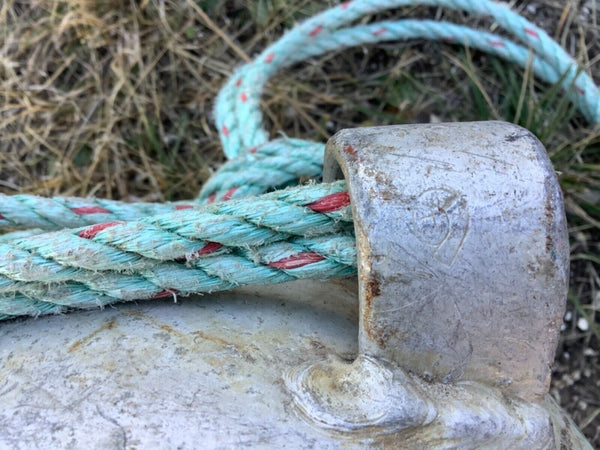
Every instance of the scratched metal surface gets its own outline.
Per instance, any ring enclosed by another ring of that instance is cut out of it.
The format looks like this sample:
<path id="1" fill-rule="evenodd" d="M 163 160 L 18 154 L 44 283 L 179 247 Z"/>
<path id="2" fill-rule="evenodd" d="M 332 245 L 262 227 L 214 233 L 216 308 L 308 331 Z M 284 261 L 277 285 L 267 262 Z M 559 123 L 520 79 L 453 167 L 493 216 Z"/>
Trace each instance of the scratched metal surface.
<path id="1" fill-rule="evenodd" d="M 342 130 L 329 140 L 325 154 L 324 181 L 332 181 L 341 170 L 348 183 L 352 202 L 357 246 L 361 324 L 359 338 L 361 353 L 398 362 L 405 369 L 437 382 L 476 381 L 495 386 L 510 394 L 537 401 L 548 393 L 551 371 L 568 290 L 569 244 L 562 194 L 553 167 L 544 147 L 530 131 L 505 121 L 404 125 Z"/>
<path id="2" fill-rule="evenodd" d="M 311 447 L 338 447 L 340 442 L 319 432 L 294 413 L 290 396 L 282 382 L 282 371 L 306 362 L 321 360 L 329 353 L 353 358 L 357 351 L 357 296 L 351 285 L 301 281 L 273 287 L 242 289 L 233 292 L 179 300 L 177 305 L 164 301 L 119 305 L 114 308 L 2 323 L 0 330 L 0 448 L 225 448 L 248 446 L 256 448 Z"/>

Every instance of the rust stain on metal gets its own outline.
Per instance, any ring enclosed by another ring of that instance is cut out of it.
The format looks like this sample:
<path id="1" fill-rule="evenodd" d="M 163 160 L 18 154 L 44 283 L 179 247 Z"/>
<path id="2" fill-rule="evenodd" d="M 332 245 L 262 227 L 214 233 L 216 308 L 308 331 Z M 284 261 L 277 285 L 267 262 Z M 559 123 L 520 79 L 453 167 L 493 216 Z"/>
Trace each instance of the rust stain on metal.
<path id="1" fill-rule="evenodd" d="M 226 340 L 206 333 L 201 331 L 196 331 L 192 333 L 192 334 L 205 340 L 208 340 L 214 343 L 219 344 L 225 346 L 233 345 L 237 348 L 233 343 Z"/>
<path id="2" fill-rule="evenodd" d="M 366 295 L 367 293 L 366 301 L 371 304 L 372 299 L 381 295 L 380 282 L 377 276 L 373 274 L 371 274 L 368 279 L 366 287 L 367 288 Z"/>
<path id="3" fill-rule="evenodd" d="M 547 221 L 546 242 L 546 251 L 551 252 L 554 246 L 553 241 L 551 234 L 548 230 L 551 230 L 555 219 L 553 206 L 551 197 L 549 193 L 546 193 L 545 200 L 545 206 L 544 211 L 545 217 Z"/>
<path id="4" fill-rule="evenodd" d="M 72 353 L 79 350 L 82 346 L 86 344 L 90 341 L 96 336 L 103 331 L 107 330 L 111 330 L 115 328 L 117 322 L 116 319 L 111 319 L 103 324 L 97 329 L 87 336 L 83 338 L 76 340 L 68 349 L 68 353 Z"/>
<path id="5" fill-rule="evenodd" d="M 155 323 L 152 324 L 159 327 L 158 328 L 168 333 L 181 339 L 189 338 L 189 336 L 185 333 L 183 333 L 175 329 L 168 325 L 155 322 Z"/>
<path id="6" fill-rule="evenodd" d="M 370 339 L 378 343 L 379 347 L 385 347 L 387 337 L 384 329 L 383 329 L 377 325 L 376 321 L 373 320 L 373 306 L 374 302 L 381 294 L 380 278 L 370 270 L 369 274 L 363 279 L 364 291 L 363 324 L 364 322 L 365 330 Z"/>
<path id="7" fill-rule="evenodd" d="M 358 152 L 350 145 L 346 146 L 343 151 L 349 155 L 354 156 L 354 157 L 357 156 Z"/>

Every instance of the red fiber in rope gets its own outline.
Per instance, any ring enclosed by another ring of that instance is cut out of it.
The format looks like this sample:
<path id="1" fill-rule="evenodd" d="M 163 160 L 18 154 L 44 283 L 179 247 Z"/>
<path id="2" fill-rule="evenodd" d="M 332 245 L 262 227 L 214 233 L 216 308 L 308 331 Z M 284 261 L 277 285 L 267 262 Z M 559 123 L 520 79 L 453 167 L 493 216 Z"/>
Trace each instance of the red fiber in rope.
<path id="1" fill-rule="evenodd" d="M 296 255 L 289 256 L 278 261 L 275 261 L 268 263 L 268 266 L 273 267 L 279 269 L 292 269 L 301 267 L 309 264 L 314 263 L 321 261 L 325 259 L 325 257 L 321 255 L 314 252 L 303 252 Z"/>
<path id="2" fill-rule="evenodd" d="M 81 207 L 75 207 L 70 210 L 74 212 L 74 213 L 82 215 L 86 214 L 103 213 L 110 213 L 112 212 L 104 208 L 97 206 L 83 206 Z"/>
<path id="3" fill-rule="evenodd" d="M 309 36 L 313 37 L 320 33 L 322 31 L 323 27 L 322 25 L 317 25 L 316 27 L 312 29 L 309 33 Z"/>
<path id="4" fill-rule="evenodd" d="M 348 192 L 341 192 L 337 193 L 331 194 L 307 205 L 306 206 L 315 212 L 324 213 L 335 211 L 346 206 L 350 205 L 350 198 Z"/>
<path id="5" fill-rule="evenodd" d="M 114 222 L 110 222 L 93 225 L 81 231 L 77 236 L 88 239 L 91 239 L 96 236 L 96 234 L 105 229 L 116 225 L 122 223 L 117 221 L 112 221 Z"/>
<path id="6" fill-rule="evenodd" d="M 238 188 L 239 187 L 232 187 L 227 191 L 223 197 L 223 201 L 225 201 L 229 200 Z"/>
<path id="7" fill-rule="evenodd" d="M 153 299 L 157 299 L 161 298 L 170 297 L 179 292 L 175 289 L 171 289 L 169 290 L 165 290 L 161 291 L 152 297 L 150 298 Z"/>
<path id="8" fill-rule="evenodd" d="M 217 242 L 207 242 L 205 246 L 201 249 L 194 253 L 193 256 L 199 256 L 206 255 L 212 253 L 216 251 L 222 247 L 222 244 Z"/>
<path id="9" fill-rule="evenodd" d="M 538 33 L 534 30 L 528 28 L 524 28 L 525 33 L 533 37 L 539 38 L 539 37 Z"/>

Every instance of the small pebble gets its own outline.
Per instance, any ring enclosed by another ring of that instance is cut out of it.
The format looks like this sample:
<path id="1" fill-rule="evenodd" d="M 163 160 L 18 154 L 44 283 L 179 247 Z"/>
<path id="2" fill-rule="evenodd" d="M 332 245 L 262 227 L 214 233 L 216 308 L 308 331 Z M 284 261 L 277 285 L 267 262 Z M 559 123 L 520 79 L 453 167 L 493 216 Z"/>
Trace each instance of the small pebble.
<path id="1" fill-rule="evenodd" d="M 578 328 L 582 331 L 588 331 L 589 327 L 589 323 L 588 322 L 585 318 L 581 317 L 583 318 L 579 318 L 577 322 L 577 328 Z"/>

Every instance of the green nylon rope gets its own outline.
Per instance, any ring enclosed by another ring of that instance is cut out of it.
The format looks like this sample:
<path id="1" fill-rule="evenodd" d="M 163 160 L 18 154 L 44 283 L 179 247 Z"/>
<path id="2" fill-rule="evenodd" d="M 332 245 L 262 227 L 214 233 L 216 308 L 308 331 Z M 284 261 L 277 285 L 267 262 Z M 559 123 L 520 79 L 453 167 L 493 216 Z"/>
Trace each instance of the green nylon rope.
<path id="1" fill-rule="evenodd" d="M 51 199 L 28 195 L 0 196 L 0 229 L 15 230 L 0 237 L 0 319 L 64 312 L 71 308 L 92 308 L 127 300 L 168 297 L 227 289 L 244 284 L 278 283 L 298 278 L 327 278 L 348 276 L 356 273 L 356 255 L 349 201 L 344 182 L 306 185 L 253 197 L 272 190 L 296 185 L 300 179 L 316 179 L 321 175 L 324 144 L 285 138 L 269 140 L 260 109 L 260 98 L 266 82 L 274 73 L 308 58 L 350 46 L 393 40 L 420 39 L 441 40 L 482 50 L 524 67 L 531 63 L 534 74 L 548 83 L 561 83 L 568 96 L 592 124 L 600 123 L 600 92 L 588 74 L 581 70 L 573 59 L 542 30 L 501 4 L 487 0 L 357 0 L 337 5 L 296 26 L 258 56 L 254 61 L 238 68 L 220 92 L 215 105 L 215 120 L 228 161 L 205 185 L 198 198 L 184 203 L 127 203 L 101 199 L 56 197 Z M 524 45 L 491 33 L 444 22 L 410 19 L 351 25 L 361 17 L 387 9 L 418 4 L 443 7 L 491 17 Z"/>

